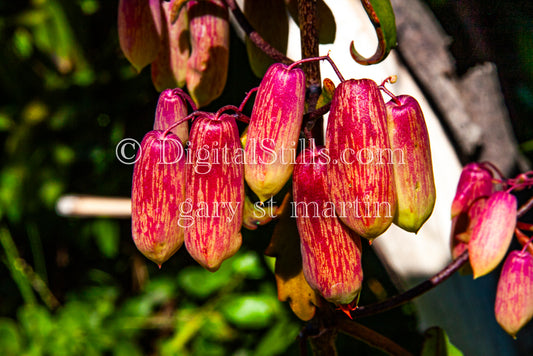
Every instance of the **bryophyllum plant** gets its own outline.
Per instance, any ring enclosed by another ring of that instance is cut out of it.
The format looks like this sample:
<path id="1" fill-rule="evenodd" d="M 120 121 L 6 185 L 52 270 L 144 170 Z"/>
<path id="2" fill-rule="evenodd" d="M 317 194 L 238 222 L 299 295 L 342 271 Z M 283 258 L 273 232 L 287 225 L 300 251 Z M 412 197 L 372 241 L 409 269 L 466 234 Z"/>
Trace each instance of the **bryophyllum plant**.
<path id="1" fill-rule="evenodd" d="M 463 169 L 452 206 L 452 225 L 451 242 L 452 254 L 454 258 L 468 255 L 469 266 L 462 272 L 472 273 L 474 279 L 492 272 L 504 261 L 497 289 L 495 308 L 496 320 L 505 331 L 515 338 L 517 333 L 533 316 L 533 309 L 531 265 L 533 248 L 532 239 L 523 231 L 533 231 L 533 225 L 518 220 L 533 206 L 533 198 L 519 208 L 517 199 L 511 192 L 533 186 L 532 172 L 521 174 L 514 178 L 508 179 L 503 176 L 496 167 L 488 162 L 468 164 Z M 522 250 L 513 250 L 507 254 L 514 236 Z"/>
<path id="2" fill-rule="evenodd" d="M 337 330 L 361 338 L 352 319 L 384 311 L 405 303 L 440 283 L 459 269 L 478 278 L 490 273 L 505 259 L 498 286 L 495 313 L 497 322 L 513 337 L 533 316 L 532 246 L 528 231 L 533 231 L 533 226 L 518 220 L 533 204 L 533 200 L 520 208 L 513 191 L 533 186 L 533 174 L 529 172 L 508 180 L 491 163 L 471 163 L 464 167 L 452 207 L 452 231 L 450 243 L 454 261 L 433 279 L 388 300 L 369 306 L 358 306 L 364 273 L 361 261 L 362 245 L 378 238 L 393 224 L 415 234 L 432 214 L 436 196 L 429 137 L 423 113 L 416 99 L 408 95 L 396 95 L 384 85 L 394 82 L 394 77 L 385 78 L 381 85 L 368 78 L 345 79 L 329 55 L 319 57 L 317 45 L 299 61 L 293 61 L 271 46 L 252 28 L 233 0 L 158 1 L 140 2 L 122 0 L 119 9 L 119 37 L 124 54 L 137 70 L 151 62 L 153 84 L 162 92 L 157 104 L 154 130 L 147 134 L 135 165 L 132 194 L 132 237 L 141 252 L 160 266 L 183 244 L 192 258 L 213 273 L 245 243 L 240 232 L 242 227 L 253 230 L 264 224 L 278 224 L 266 254 L 276 257 L 275 273 L 280 300 L 288 300 L 291 308 L 300 319 L 318 324 L 321 332 L 309 338 L 319 355 L 332 346 Z M 231 103 L 213 113 L 197 110 L 220 96 L 226 82 L 229 51 L 229 10 L 247 34 L 248 52 L 255 73 L 265 73 L 258 88 L 252 88 L 238 107 Z M 357 63 L 367 65 L 381 62 L 397 43 L 391 3 L 387 0 L 382 2 L 362 1 L 377 32 L 379 43 L 375 55 L 363 58 L 351 43 L 350 52 Z M 341 82 L 336 88 L 326 79 L 322 89 L 315 65 L 322 60 L 328 60 Z M 403 348 L 390 340 L 365 333 L 366 341 L 393 354 L 408 354 Z M 284 233 L 298 234 L 298 248 L 290 250 L 280 240 Z M 288 277 L 282 273 L 289 254 L 300 271 Z M 514 235 L 523 248 L 507 255 Z M 244 111 L 245 105 L 256 94 L 250 117 Z M 256 50 L 269 56 L 274 63 L 267 67 Z M 286 197 L 280 208 L 268 204 L 277 198 Z M 325 133 L 321 131 L 322 115 L 329 114 Z M 266 8 L 248 4 L 247 12 Z M 293 215 L 287 216 L 288 205 L 293 207 Z M 302 43 L 310 35 L 302 31 Z M 152 46 L 155 38 L 163 47 Z M 294 11 L 294 4 L 288 0 L 287 6 Z M 259 22 L 258 13 L 249 16 Z M 166 155 L 178 156 L 171 162 Z M 187 92 L 176 87 L 186 86 Z"/>

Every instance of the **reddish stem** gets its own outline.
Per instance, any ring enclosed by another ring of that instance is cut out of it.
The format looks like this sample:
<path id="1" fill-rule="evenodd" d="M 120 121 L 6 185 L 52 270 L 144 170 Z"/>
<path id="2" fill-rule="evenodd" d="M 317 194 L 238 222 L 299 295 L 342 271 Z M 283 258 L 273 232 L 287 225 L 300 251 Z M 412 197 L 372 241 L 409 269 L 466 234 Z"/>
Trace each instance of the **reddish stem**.
<path id="1" fill-rule="evenodd" d="M 533 206 L 533 197 L 531 197 L 527 202 L 518 209 L 517 216 L 519 218 L 526 214 Z"/>
<path id="2" fill-rule="evenodd" d="M 217 110 L 217 111 L 215 114 L 215 119 L 218 119 L 223 112 L 226 111 L 230 110 L 234 111 L 238 113 L 240 112 L 238 108 L 236 106 L 232 105 L 226 105 Z"/>
<path id="3" fill-rule="evenodd" d="M 223 0 L 232 12 L 236 20 L 242 29 L 253 43 L 260 49 L 269 56 L 276 61 L 281 62 L 285 64 L 289 64 L 294 61 L 287 57 L 276 49 L 261 37 L 255 29 L 251 25 L 246 18 L 234 0 Z"/>
<path id="4" fill-rule="evenodd" d="M 513 184 L 513 182 L 511 181 L 509 181 L 511 187 L 507 189 L 507 193 L 508 191 L 509 193 L 514 190 L 518 190 L 530 187 L 533 185 L 533 180 L 532 180 L 530 181 L 529 181 L 517 184 Z"/>
<path id="5" fill-rule="evenodd" d="M 468 261 L 468 251 L 464 251 L 457 259 L 452 262 L 441 271 L 431 278 L 410 289 L 405 292 L 390 298 L 385 301 L 359 307 L 351 313 L 353 319 L 376 314 L 389 310 L 404 304 L 425 293 L 443 282 L 447 279 Z"/>
<path id="6" fill-rule="evenodd" d="M 218 110 L 215 114 L 215 119 L 218 119 L 223 112 L 226 111 L 231 110 L 235 111 L 236 116 L 234 116 L 234 118 L 240 121 L 245 123 L 249 123 L 249 118 L 243 114 L 242 113 L 239 108 L 233 105 L 226 105 Z"/>
<path id="7" fill-rule="evenodd" d="M 238 108 L 239 112 L 242 112 L 244 108 L 244 107 L 250 98 L 253 93 L 257 92 L 259 87 L 256 87 L 252 89 L 246 94 L 246 96 Z"/>
<path id="8" fill-rule="evenodd" d="M 187 100 L 190 105 L 193 112 L 198 110 L 198 109 L 192 98 L 182 89 L 180 88 L 176 88 L 172 90 L 172 94 L 174 95 L 178 95 L 186 100 Z"/>
<path id="9" fill-rule="evenodd" d="M 288 68 L 290 70 L 294 68 L 294 67 L 304 63 L 314 62 L 316 61 L 327 60 L 330 64 L 341 82 L 344 82 L 345 80 L 339 69 L 331 58 L 329 54 L 329 53 L 325 56 L 306 58 L 299 60 L 291 64 Z"/>
<path id="10" fill-rule="evenodd" d="M 523 240 L 526 241 L 522 248 L 521 253 L 524 253 L 525 251 L 528 247 L 533 241 L 533 236 L 531 237 L 529 237 L 522 232 L 518 229 L 515 229 L 515 233 L 518 235 L 522 235 Z"/>
<path id="11" fill-rule="evenodd" d="M 165 130 L 163 134 L 165 136 L 174 128 L 180 124 L 188 120 L 197 116 L 204 115 L 205 115 L 205 113 L 200 111 L 196 111 L 183 118 L 178 120 Z"/>
<path id="12" fill-rule="evenodd" d="M 506 179 L 505 175 L 501 172 L 499 168 L 492 163 L 488 161 L 484 161 L 484 162 L 479 163 L 485 166 L 485 167 L 493 170 L 499 175 L 502 180 L 505 180 Z"/>
<path id="13" fill-rule="evenodd" d="M 533 233 L 533 224 L 526 223 L 518 221 L 517 220 L 516 228 L 521 230 L 532 231 Z"/>
<path id="14" fill-rule="evenodd" d="M 401 106 L 402 105 L 399 99 L 390 91 L 385 87 L 385 85 L 387 82 L 392 83 L 396 82 L 396 76 L 389 76 L 377 87 L 384 92 L 399 106 Z"/>
<path id="15" fill-rule="evenodd" d="M 391 355 L 397 355 L 412 356 L 412 354 L 402 347 L 390 339 L 379 333 L 365 326 L 344 318 L 338 320 L 337 327 L 339 331 L 364 342 L 369 345 L 375 348 L 383 351 Z"/>

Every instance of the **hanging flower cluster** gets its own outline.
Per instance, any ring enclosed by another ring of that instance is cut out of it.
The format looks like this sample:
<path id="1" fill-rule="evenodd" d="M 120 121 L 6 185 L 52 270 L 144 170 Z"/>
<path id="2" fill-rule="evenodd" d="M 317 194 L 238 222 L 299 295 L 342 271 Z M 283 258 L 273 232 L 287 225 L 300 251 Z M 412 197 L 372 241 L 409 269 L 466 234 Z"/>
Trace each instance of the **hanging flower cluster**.
<path id="1" fill-rule="evenodd" d="M 132 192 L 132 235 L 137 248 L 148 258 L 160 266 L 184 244 L 188 252 L 201 266 L 213 272 L 242 245 L 241 227 L 253 230 L 275 218 L 277 212 L 272 199 L 291 183 L 292 214 L 300 240 L 301 278 L 293 282 L 305 284 L 290 305 L 299 317 L 308 320 L 314 315 L 316 298 L 311 298 L 308 290 L 336 305 L 350 317 L 359 300 L 363 278 L 361 262 L 362 238 L 371 243 L 393 224 L 416 234 L 432 213 L 436 197 L 429 138 L 423 114 L 418 102 L 412 96 L 392 94 L 384 85 L 396 81 L 390 76 L 380 85 L 369 79 L 344 79 L 330 57 L 306 58 L 293 64 L 287 57 L 273 64 L 271 60 L 282 55 L 261 39 L 265 47 L 257 46 L 258 33 L 247 37 L 247 49 L 252 70 L 263 78 L 259 87 L 251 90 L 238 108 L 228 104 L 214 113 L 197 110 L 220 96 L 226 84 L 229 53 L 228 7 L 233 8 L 235 2 L 224 0 L 119 0 L 118 24 L 120 45 L 125 56 L 138 72 L 150 63 L 153 84 L 160 92 L 153 129 L 143 138 L 134 169 Z M 470 262 L 462 269 L 476 278 L 489 274 L 505 259 L 498 285 L 495 307 L 496 321 L 513 337 L 533 316 L 533 244 L 524 231 L 533 231 L 533 226 L 518 220 L 532 203 L 519 210 L 512 191 L 533 186 L 533 172 L 508 180 L 490 163 L 470 163 L 462 172 L 452 207 L 451 251 L 453 258 Z M 326 79 L 319 105 L 330 106 L 324 146 L 316 145 L 304 116 L 306 109 L 306 78 L 299 64 L 318 60 L 328 60 L 341 80 L 338 86 Z M 296 1 L 245 2 L 245 15 L 273 41 L 280 40 L 279 47 L 286 47 L 287 8 L 294 17 Z M 374 64 L 382 61 L 396 44 L 395 20 L 390 2 L 361 1 L 378 35 L 378 48 L 371 58 L 363 58 L 351 43 L 350 51 L 355 61 L 361 64 Z M 328 7 L 319 1 L 323 10 L 317 25 L 330 41 L 336 30 L 328 18 Z M 241 112 L 254 91 L 256 96 L 250 118 Z M 506 256 L 514 235 L 524 247 Z M 270 252 L 279 258 L 283 248 L 269 246 Z M 268 9 L 280 16 L 270 18 L 263 16 Z M 391 98 L 384 102 L 383 93 Z"/>
<path id="2" fill-rule="evenodd" d="M 384 87 L 368 79 L 344 80 L 339 72 L 341 83 L 333 92 L 325 147 L 315 147 L 314 139 L 307 134 L 307 140 L 299 140 L 303 122 L 305 98 L 305 75 L 298 66 L 307 59 L 290 65 L 275 63 L 267 71 L 258 88 L 250 119 L 244 115 L 241 107 L 227 106 L 214 113 L 198 111 L 189 96 L 180 89 L 166 90 L 161 93 L 156 112 L 154 128 L 143 139 L 134 170 L 132 194 L 132 224 L 133 238 L 140 251 L 160 266 L 185 242 L 188 253 L 201 265 L 211 271 L 216 271 L 224 260 L 236 253 L 242 242 L 240 227 L 266 223 L 271 219 L 254 218 L 257 208 L 264 210 L 264 204 L 280 192 L 292 176 L 293 210 L 301 240 L 302 269 L 306 280 L 315 291 L 347 312 L 356 305 L 362 284 L 361 236 L 371 242 L 380 235 L 393 223 L 410 232 L 417 232 L 431 214 L 436 199 L 428 135 L 422 111 L 414 98 L 407 96 L 396 97 Z M 236 120 L 249 123 L 240 137 Z M 393 98 L 387 103 L 383 101 L 382 91 Z M 334 66 L 334 62 L 327 56 L 310 60 L 328 59 Z M 251 192 L 245 197 L 245 183 Z M 192 122 L 189 134 L 187 122 L 190 118 Z M 189 104 L 193 112 L 187 116 Z"/>
<path id="3" fill-rule="evenodd" d="M 505 259 L 498 284 L 495 307 L 496 319 L 503 329 L 515 338 L 519 330 L 533 317 L 533 248 L 530 238 L 522 231 L 533 231 L 533 226 L 519 221 L 517 199 L 511 192 L 533 185 L 532 171 L 512 179 L 506 179 L 491 163 L 470 163 L 463 168 L 452 207 L 452 225 L 451 242 L 452 256 L 456 258 L 468 249 L 469 265 L 463 268 L 464 273 L 472 272 L 475 279 L 491 272 Z M 522 250 L 514 250 L 505 257 L 513 239 L 513 234 L 523 246 Z M 494 177 L 495 172 L 499 177 Z"/>
<path id="4" fill-rule="evenodd" d="M 225 2 L 218 0 L 181 1 L 177 0 L 168 1 L 156 0 L 119 0 L 118 23 L 119 41 L 123 53 L 139 73 L 146 65 L 151 64 L 152 81 L 157 90 L 186 86 L 192 98 L 198 106 L 205 106 L 221 94 L 226 84 L 229 55 L 229 33 L 228 10 Z"/>

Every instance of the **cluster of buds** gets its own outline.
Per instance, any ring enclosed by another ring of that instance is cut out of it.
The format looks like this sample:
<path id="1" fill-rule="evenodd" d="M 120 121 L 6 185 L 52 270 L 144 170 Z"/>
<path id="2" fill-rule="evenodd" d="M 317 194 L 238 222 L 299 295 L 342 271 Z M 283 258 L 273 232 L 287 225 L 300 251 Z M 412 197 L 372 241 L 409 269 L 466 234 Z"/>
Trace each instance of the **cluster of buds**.
<path id="1" fill-rule="evenodd" d="M 186 249 L 197 262 L 210 271 L 216 271 L 223 261 L 236 253 L 242 242 L 240 227 L 253 228 L 272 219 L 254 216 L 258 208 L 263 210 L 292 178 L 293 201 L 292 208 L 299 234 L 303 273 L 308 284 L 325 299 L 347 312 L 357 304 L 362 285 L 363 273 L 361 263 L 362 237 L 371 242 L 380 235 L 393 223 L 410 232 L 417 232 L 431 214 L 436 199 L 428 134 L 422 112 L 416 100 L 409 96 L 395 96 L 384 87 L 369 79 L 343 80 L 334 91 L 324 147 L 315 147 L 313 138 L 309 136 L 300 153 L 296 155 L 303 121 L 305 102 L 305 75 L 298 65 L 305 61 L 323 59 L 332 60 L 327 56 L 302 61 L 287 65 L 276 63 L 269 67 L 258 88 L 250 119 L 241 113 L 243 107 L 226 106 L 215 113 L 197 112 L 193 100 L 188 98 L 194 113 L 187 115 L 187 94 L 180 89 L 166 90 L 161 94 L 156 111 L 154 130 L 145 135 L 134 170 L 132 202 L 132 222 L 133 238 L 140 251 L 159 265 L 165 261 L 185 242 Z M 250 123 L 240 139 L 236 119 Z M 245 193 L 246 185 L 258 200 L 255 205 Z M 385 104 L 382 92 L 393 98 Z M 187 121 L 193 118 L 189 134 Z"/>
<path id="2" fill-rule="evenodd" d="M 451 244 L 452 255 L 454 259 L 468 250 L 469 265 L 462 269 L 464 273 L 472 272 L 475 279 L 491 272 L 505 259 L 498 284 L 495 307 L 496 319 L 503 329 L 513 337 L 533 316 L 533 246 L 530 239 L 522 230 L 533 231 L 533 225 L 518 221 L 519 216 L 517 199 L 511 192 L 515 190 L 533 185 L 533 180 L 528 173 L 520 175 L 514 179 L 506 179 L 491 163 L 470 163 L 463 168 L 452 205 L 452 221 Z M 516 235 L 517 239 L 523 246 L 522 251 L 514 250 L 505 257 L 512 241 L 513 235 Z"/>
<path id="3" fill-rule="evenodd" d="M 152 81 L 157 90 L 186 86 L 192 98 L 199 107 L 207 105 L 221 94 L 226 84 L 229 55 L 229 31 L 228 10 L 225 2 L 218 0 L 205 0 L 191 1 L 173 0 L 169 1 L 157 0 L 119 0 L 118 27 L 120 47 L 125 56 L 139 73 L 146 65 L 151 64 Z"/>
<path id="4" fill-rule="evenodd" d="M 304 272 L 307 280 L 325 299 L 336 304 L 347 313 L 357 303 L 363 275 L 361 264 L 361 237 L 366 238 L 370 243 L 394 223 L 406 231 L 417 232 L 431 214 L 435 201 L 435 190 L 428 133 L 422 112 L 416 100 L 409 96 L 395 96 L 384 87 L 384 83 L 380 86 L 370 79 L 346 80 L 342 80 L 333 94 L 326 133 L 325 147 L 317 148 L 312 144 L 298 156 L 293 179 L 293 187 Z M 388 104 L 384 102 L 380 90 L 393 97 Z"/>
<path id="5" fill-rule="evenodd" d="M 242 208 L 244 204 L 244 173 L 242 165 L 235 164 L 235 154 L 241 146 L 235 118 L 220 111 L 215 114 L 197 111 L 193 114 L 195 118 L 188 134 L 187 126 L 187 102 L 195 109 L 194 103 L 186 93 L 177 88 L 163 91 L 158 102 L 153 130 L 146 134 L 139 149 L 134 169 L 132 189 L 132 233 L 135 244 L 142 253 L 160 266 L 174 254 L 184 242 L 189 253 L 201 265 L 211 271 L 217 270 L 225 259 L 235 254 L 241 245 Z"/>

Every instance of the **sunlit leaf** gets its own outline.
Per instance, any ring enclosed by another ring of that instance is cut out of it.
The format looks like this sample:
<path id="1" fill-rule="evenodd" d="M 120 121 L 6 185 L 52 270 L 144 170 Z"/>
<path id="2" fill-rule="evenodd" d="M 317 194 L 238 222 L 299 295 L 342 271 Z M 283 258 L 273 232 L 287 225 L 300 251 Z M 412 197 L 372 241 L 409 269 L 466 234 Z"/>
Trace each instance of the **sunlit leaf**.
<path id="1" fill-rule="evenodd" d="M 212 312 L 214 313 L 210 313 L 209 317 L 205 320 L 201 330 L 202 335 L 209 339 L 217 341 L 226 341 L 234 339 L 238 335 L 233 328 L 229 325 L 221 314 L 217 312 Z"/>
<path id="2" fill-rule="evenodd" d="M 462 352 L 453 345 L 450 341 L 445 331 L 438 327 L 433 327 L 425 331 L 425 339 L 422 351 L 420 356 L 463 356 Z"/>
<path id="3" fill-rule="evenodd" d="M 319 303 L 319 298 L 317 294 L 309 285 L 305 279 L 302 266 L 302 259 L 300 249 L 300 240 L 296 224 L 296 219 L 291 218 L 291 194 L 287 193 L 277 213 L 279 216 L 279 220 L 273 232 L 271 241 L 265 253 L 269 256 L 276 257 L 275 268 L 275 273 L 279 300 L 289 302 L 291 308 L 297 317 L 305 321 L 309 320 L 314 316 L 316 307 Z"/>
<path id="4" fill-rule="evenodd" d="M 26 59 L 32 55 L 33 51 L 32 37 L 30 33 L 26 29 L 21 27 L 16 30 L 13 35 L 13 44 L 15 49 L 17 53 L 21 58 Z"/>
<path id="5" fill-rule="evenodd" d="M 253 279 L 259 279 L 263 277 L 265 272 L 262 266 L 258 255 L 253 251 L 249 251 L 238 255 L 232 259 L 232 266 L 235 272 L 243 274 L 245 277 Z"/>
<path id="6" fill-rule="evenodd" d="M 200 267 L 193 266 L 183 269 L 178 276 L 178 285 L 185 290 L 187 294 L 200 298 L 205 298 L 227 285 L 233 276 L 231 265 L 227 263 L 221 265 L 220 269 L 215 273 L 210 272 Z"/>
<path id="7" fill-rule="evenodd" d="M 271 324 L 278 310 L 278 301 L 270 296 L 266 295 L 240 295 L 234 297 L 228 298 L 227 302 L 222 304 L 222 312 L 229 321 L 239 327 L 244 328 L 258 329 L 266 327 Z"/>
<path id="8" fill-rule="evenodd" d="M 358 64 L 367 65 L 376 64 L 384 60 L 388 55 L 392 48 L 396 46 L 397 42 L 395 18 L 393 9 L 389 0 L 360 0 L 371 22 L 375 29 L 378 39 L 378 47 L 372 57 L 366 58 L 360 55 L 355 48 L 353 40 L 350 46 L 350 51 L 353 58 Z"/>
<path id="9" fill-rule="evenodd" d="M 335 90 L 335 86 L 332 80 L 326 77 L 323 81 L 323 85 L 321 94 L 318 99 L 317 104 L 317 109 L 331 102 Z"/>

